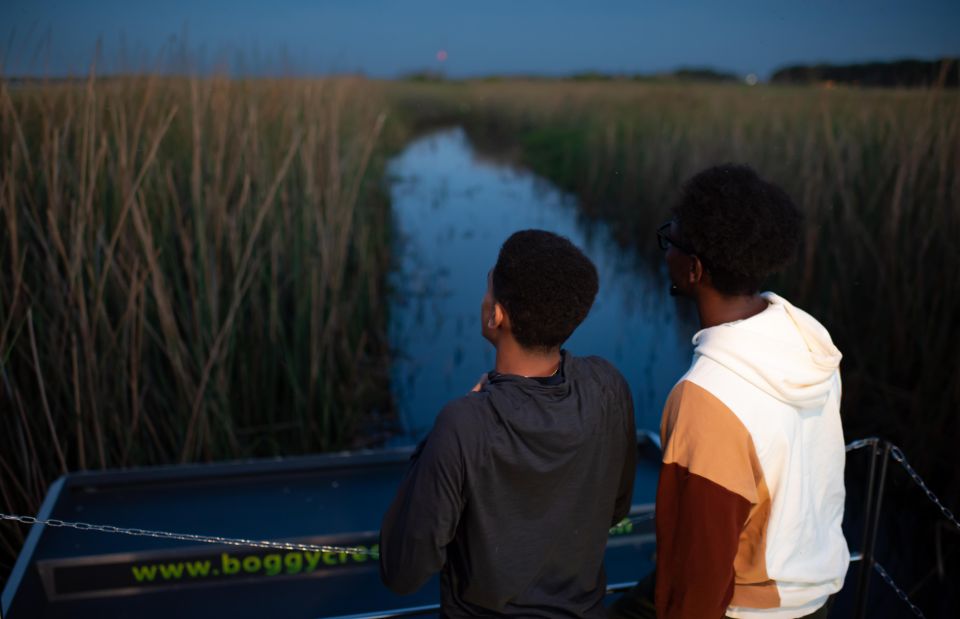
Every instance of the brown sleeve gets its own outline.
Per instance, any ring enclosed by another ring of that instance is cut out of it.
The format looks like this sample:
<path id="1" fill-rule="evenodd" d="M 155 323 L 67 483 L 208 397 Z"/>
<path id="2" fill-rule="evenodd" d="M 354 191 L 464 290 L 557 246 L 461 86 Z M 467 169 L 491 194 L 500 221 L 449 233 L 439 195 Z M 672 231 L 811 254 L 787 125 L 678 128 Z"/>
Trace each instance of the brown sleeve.
<path id="1" fill-rule="evenodd" d="M 677 463 L 664 464 L 661 472 L 656 502 L 657 572 L 655 599 L 658 619 L 719 619 L 724 616 L 734 591 L 734 563 L 741 531 L 750 511 L 750 503 L 744 498 L 701 476 L 693 474 Z"/>
<path id="2" fill-rule="evenodd" d="M 734 565 L 742 532 L 758 496 L 757 482 L 762 476 L 751 437 L 739 418 L 712 394 L 694 383 L 681 382 L 670 395 L 664 410 L 661 434 L 664 452 L 656 503 L 657 573 L 655 599 L 658 619 L 719 619 L 723 617 L 734 593 L 735 577 Z"/>

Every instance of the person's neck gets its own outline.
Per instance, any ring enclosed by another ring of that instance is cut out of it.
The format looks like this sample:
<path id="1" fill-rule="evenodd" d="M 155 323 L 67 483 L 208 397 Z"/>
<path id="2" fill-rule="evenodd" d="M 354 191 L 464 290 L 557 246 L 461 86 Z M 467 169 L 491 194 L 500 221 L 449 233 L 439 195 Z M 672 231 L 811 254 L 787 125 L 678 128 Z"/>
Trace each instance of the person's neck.
<path id="1" fill-rule="evenodd" d="M 736 295 L 730 296 L 724 295 L 711 288 L 706 288 L 699 291 L 696 301 L 701 328 L 707 328 L 752 317 L 764 311 L 768 305 L 768 301 L 758 293 L 747 295 Z"/>
<path id="2" fill-rule="evenodd" d="M 526 377 L 548 377 L 553 375 L 558 371 L 561 360 L 560 347 L 556 348 L 546 352 L 526 350 L 515 341 L 511 339 L 498 343 L 496 356 L 495 371 L 500 374 L 508 374 Z"/>

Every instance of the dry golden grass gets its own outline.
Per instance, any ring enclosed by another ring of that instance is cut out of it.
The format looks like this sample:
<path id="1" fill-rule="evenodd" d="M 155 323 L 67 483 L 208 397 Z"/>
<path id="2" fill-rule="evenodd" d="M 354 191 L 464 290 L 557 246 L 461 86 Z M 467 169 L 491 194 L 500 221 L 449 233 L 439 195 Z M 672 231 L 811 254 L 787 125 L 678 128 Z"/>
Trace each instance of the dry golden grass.
<path id="1" fill-rule="evenodd" d="M 0 253 L 0 498 L 4 511 L 34 514 L 50 481 L 68 470 L 207 460 L 338 448 L 353 440 L 361 417 L 389 407 L 383 295 L 388 252 L 388 206 L 379 186 L 385 107 L 376 86 L 359 80 L 243 81 L 146 77 L 15 87 L 0 81 Z M 9 564 L 24 532 L 5 527 L 0 533 L 2 561 Z"/>
<path id="2" fill-rule="evenodd" d="M 924 478 L 954 512 L 960 503 L 960 475 L 955 446 L 960 433 L 960 104 L 960 92 L 938 89 L 905 91 L 637 83 L 507 82 L 395 86 L 393 104 L 414 123 L 461 123 L 477 144 L 512 156 L 579 196 L 588 213 L 613 221 L 622 241 L 648 251 L 653 265 L 663 259 L 655 248 L 653 229 L 666 218 L 681 181 L 705 167 L 723 161 L 746 162 L 786 188 L 806 214 L 805 247 L 796 265 L 769 285 L 824 321 L 844 354 L 842 412 L 847 439 L 878 435 L 898 443 Z M 950 575 L 932 578 L 958 549 L 941 531 L 952 530 L 936 508 L 894 463 L 890 465 L 881 531 L 882 559 L 916 604 L 930 612 L 952 608 L 946 585 Z M 851 502 L 863 496 L 862 459 L 852 458 L 849 477 Z M 847 503 L 854 518 L 859 506 Z"/>
<path id="3" fill-rule="evenodd" d="M 587 211 L 614 221 L 623 241 L 639 245 L 656 258 L 653 229 L 663 221 L 682 181 L 707 166 L 727 161 L 748 163 L 785 188 L 806 214 L 806 245 L 795 267 L 771 285 L 826 322 L 844 354 L 846 432 L 851 437 L 878 433 L 901 443 L 924 472 L 937 478 L 955 505 L 960 499 L 960 481 L 952 443 L 960 433 L 960 250 L 960 92 L 944 90 L 885 90 L 628 82 L 506 81 L 394 85 L 390 92 L 394 106 L 414 124 L 463 123 L 477 143 L 509 153 L 582 198 Z"/>
<path id="4" fill-rule="evenodd" d="M 617 222 L 622 239 L 653 253 L 653 235 L 684 177 L 722 160 L 748 162 L 785 187 L 807 214 L 806 244 L 799 262 L 774 286 L 827 324 L 844 353 L 847 436 L 880 433 L 901 442 L 923 473 L 934 473 L 954 506 L 960 493 L 951 440 L 960 434 L 957 411 L 960 404 L 960 251 L 960 97 L 952 92 L 717 86 L 646 83 L 478 82 L 444 84 L 374 83 L 355 80 L 271 81 L 145 77 L 16 87 L 0 81 L 0 373 L 0 500 L 5 509 L 33 514 L 51 479 L 68 470 L 320 450 L 349 443 L 363 415 L 387 406 L 384 277 L 389 254 L 389 209 L 379 190 L 383 155 L 412 131 L 436 124 L 462 123 L 481 146 L 508 153 L 581 197 L 588 212 Z M 0 561 L 10 563 L 23 531 L 0 530 Z"/>

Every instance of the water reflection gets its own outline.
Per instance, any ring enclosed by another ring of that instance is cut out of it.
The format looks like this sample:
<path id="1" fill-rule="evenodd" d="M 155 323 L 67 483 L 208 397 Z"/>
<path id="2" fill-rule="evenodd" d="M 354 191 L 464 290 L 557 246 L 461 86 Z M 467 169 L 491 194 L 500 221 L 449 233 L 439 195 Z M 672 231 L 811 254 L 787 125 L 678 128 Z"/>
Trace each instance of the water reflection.
<path id="1" fill-rule="evenodd" d="M 580 215 L 575 198 L 531 173 L 477 157 L 462 129 L 448 129 L 416 140 L 390 163 L 395 230 L 394 270 L 391 275 L 390 340 L 395 356 L 391 377 L 405 433 L 398 442 L 416 441 L 428 431 L 438 411 L 447 401 L 469 390 L 483 372 L 493 368 L 494 349 L 480 336 L 479 305 L 485 289 L 487 271 L 494 265 L 500 245 L 514 230 L 540 227 L 568 237 L 594 261 L 600 274 L 600 291 L 592 312 L 565 346 L 576 355 L 598 354 L 613 362 L 631 382 L 639 427 L 657 430 L 663 400 L 689 363 L 692 325 L 679 319 L 663 273 L 642 263 L 636 252 L 617 246 L 607 224 L 588 221 Z"/>

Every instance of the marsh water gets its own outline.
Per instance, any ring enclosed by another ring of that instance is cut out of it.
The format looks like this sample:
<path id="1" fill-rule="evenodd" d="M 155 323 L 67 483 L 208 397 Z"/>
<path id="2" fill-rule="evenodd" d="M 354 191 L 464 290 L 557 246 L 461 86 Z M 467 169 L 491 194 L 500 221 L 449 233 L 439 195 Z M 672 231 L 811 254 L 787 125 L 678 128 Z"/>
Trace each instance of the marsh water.
<path id="1" fill-rule="evenodd" d="M 409 144 L 389 165 L 395 234 L 389 333 L 394 359 L 391 378 L 403 430 L 396 443 L 417 441 L 429 430 L 437 413 L 447 401 L 470 390 L 482 373 L 494 367 L 494 349 L 480 336 L 479 309 L 488 270 L 494 265 L 501 244 L 513 231 L 540 227 L 568 237 L 595 262 L 600 276 L 600 291 L 590 314 L 564 347 L 575 355 L 600 355 L 615 364 L 631 384 L 638 428 L 657 430 L 662 404 L 672 386 L 690 364 L 692 325 L 679 317 L 677 301 L 668 294 L 668 281 L 661 265 L 650 264 L 633 249 L 617 245 L 607 224 L 584 218 L 575 198 L 530 172 L 479 155 L 462 129 L 454 128 L 431 133 Z"/>

